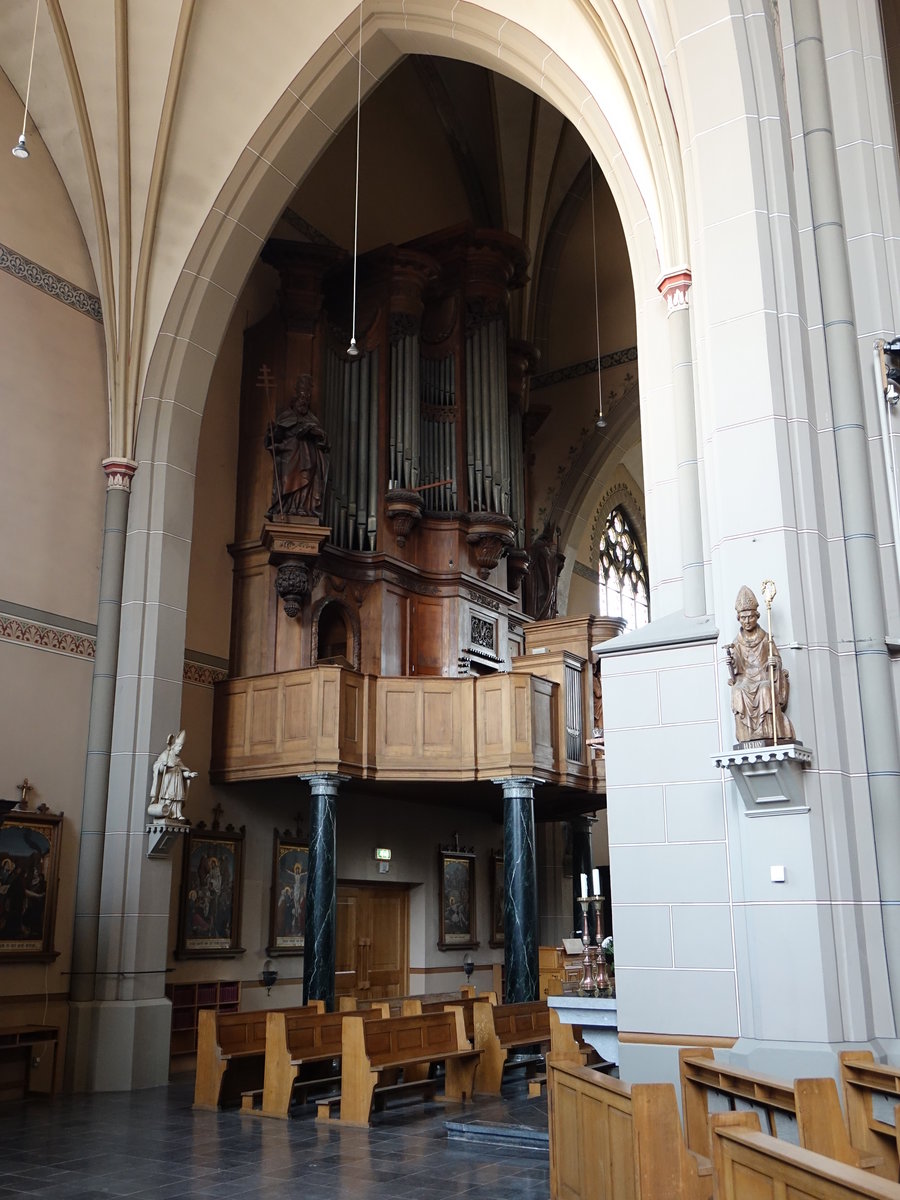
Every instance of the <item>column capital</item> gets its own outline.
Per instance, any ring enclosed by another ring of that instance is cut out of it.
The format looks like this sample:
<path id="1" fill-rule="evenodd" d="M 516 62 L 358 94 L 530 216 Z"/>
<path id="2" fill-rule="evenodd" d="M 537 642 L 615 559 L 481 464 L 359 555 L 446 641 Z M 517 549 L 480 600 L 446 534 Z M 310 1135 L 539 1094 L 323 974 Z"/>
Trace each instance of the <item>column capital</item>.
<path id="1" fill-rule="evenodd" d="M 526 776 L 511 776 L 491 779 L 491 782 L 499 786 L 503 789 L 504 798 L 529 798 L 533 796 L 534 788 L 543 784 L 544 780 L 538 777 Z"/>
<path id="2" fill-rule="evenodd" d="M 341 784 L 348 781 L 350 776 L 334 773 L 314 773 L 297 775 L 300 780 L 309 784 L 311 792 L 316 795 L 336 796 Z"/>
<path id="3" fill-rule="evenodd" d="M 664 273 L 657 282 L 657 288 L 667 303 L 667 315 L 670 316 L 676 312 L 689 309 L 689 292 L 692 282 L 692 274 L 689 267 L 680 267 Z"/>
<path id="4" fill-rule="evenodd" d="M 125 458 L 118 458 L 110 457 L 102 460 L 101 464 L 107 477 L 107 490 L 121 490 L 129 493 L 131 489 L 131 480 L 137 468 L 137 463 L 133 460 Z"/>

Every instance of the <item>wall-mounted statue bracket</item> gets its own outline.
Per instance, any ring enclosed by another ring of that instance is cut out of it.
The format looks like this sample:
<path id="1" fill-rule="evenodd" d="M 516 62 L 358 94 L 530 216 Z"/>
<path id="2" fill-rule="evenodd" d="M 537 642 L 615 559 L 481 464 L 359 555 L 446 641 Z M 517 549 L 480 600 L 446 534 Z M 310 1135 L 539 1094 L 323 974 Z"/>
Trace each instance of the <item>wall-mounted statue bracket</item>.
<path id="1" fill-rule="evenodd" d="M 740 748 L 712 756 L 716 767 L 730 771 L 745 807 L 745 815 L 750 817 L 788 815 L 797 815 L 810 812 L 805 800 L 802 771 L 812 763 L 812 751 L 799 743 L 785 743 L 775 746 L 752 748 Z"/>
<path id="2" fill-rule="evenodd" d="M 160 820 L 148 824 L 146 828 L 148 839 L 147 857 L 151 859 L 165 859 L 171 857 L 181 836 L 187 833 L 190 828 L 190 822 L 183 823 Z"/>
<path id="3" fill-rule="evenodd" d="M 286 615 L 290 618 L 298 617 L 304 600 L 310 595 L 317 579 L 316 563 L 322 547 L 330 535 L 331 529 L 312 521 L 294 518 L 282 522 L 265 522 L 259 540 L 269 552 L 269 562 L 278 568 L 275 581 L 275 589 L 282 601 Z"/>

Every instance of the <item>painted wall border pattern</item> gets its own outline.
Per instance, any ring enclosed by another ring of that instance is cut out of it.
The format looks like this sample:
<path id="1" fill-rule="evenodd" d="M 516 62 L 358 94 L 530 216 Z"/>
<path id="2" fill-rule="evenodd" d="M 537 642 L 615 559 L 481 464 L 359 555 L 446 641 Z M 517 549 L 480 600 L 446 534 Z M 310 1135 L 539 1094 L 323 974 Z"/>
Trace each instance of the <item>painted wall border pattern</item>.
<path id="1" fill-rule="evenodd" d="M 637 346 L 612 352 L 599 358 L 595 357 L 584 361 L 532 376 L 529 381 L 529 389 L 533 391 L 577 378 L 582 377 L 628 363 L 637 361 Z"/>
<path id="2" fill-rule="evenodd" d="M 91 661 L 95 658 L 96 636 L 12 614 L 0 612 L 0 639 L 71 657 Z M 187 651 L 183 668 L 183 682 L 210 688 L 217 682 L 228 677 L 227 667 L 196 660 Z"/>
<path id="3" fill-rule="evenodd" d="M 183 682 L 207 688 L 213 688 L 214 684 L 228 678 L 228 670 L 185 658 L 183 672 Z"/>
<path id="4" fill-rule="evenodd" d="M 94 659 L 96 639 L 94 636 L 76 632 L 6 614 L 0 613 L 0 639 L 32 646 L 52 652 L 89 660 Z"/>
<path id="5" fill-rule="evenodd" d="M 101 301 L 99 297 L 86 291 L 60 276 L 0 243 L 0 270 L 62 302 L 99 323 L 103 321 Z"/>

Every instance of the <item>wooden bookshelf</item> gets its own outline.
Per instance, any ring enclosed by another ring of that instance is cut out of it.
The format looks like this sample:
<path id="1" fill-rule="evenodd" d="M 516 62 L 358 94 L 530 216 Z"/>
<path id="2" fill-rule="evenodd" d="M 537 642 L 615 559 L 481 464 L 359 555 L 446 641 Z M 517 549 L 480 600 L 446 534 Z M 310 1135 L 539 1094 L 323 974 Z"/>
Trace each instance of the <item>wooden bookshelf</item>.
<path id="1" fill-rule="evenodd" d="M 190 983 L 174 983 L 166 985 L 166 994 L 172 1003 L 172 1016 L 170 1054 L 171 1058 L 196 1053 L 198 1014 L 200 1009 L 212 1009 L 218 1012 L 235 1012 L 240 1009 L 241 981 L 202 981 Z"/>

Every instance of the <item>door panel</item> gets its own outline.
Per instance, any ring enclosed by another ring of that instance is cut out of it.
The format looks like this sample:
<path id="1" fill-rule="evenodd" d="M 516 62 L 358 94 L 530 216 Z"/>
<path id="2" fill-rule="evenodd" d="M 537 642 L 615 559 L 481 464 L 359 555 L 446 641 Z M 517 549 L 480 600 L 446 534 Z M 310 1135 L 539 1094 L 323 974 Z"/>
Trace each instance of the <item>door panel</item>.
<path id="1" fill-rule="evenodd" d="M 356 889 L 338 887 L 337 899 L 335 985 L 335 996 L 356 995 L 357 983 L 357 948 L 359 907 Z"/>
<path id="2" fill-rule="evenodd" d="M 408 994 L 408 956 L 409 922 L 408 889 L 394 885 L 342 885 L 338 887 L 337 930 L 336 995 L 352 995 L 360 999 L 375 999 Z"/>

